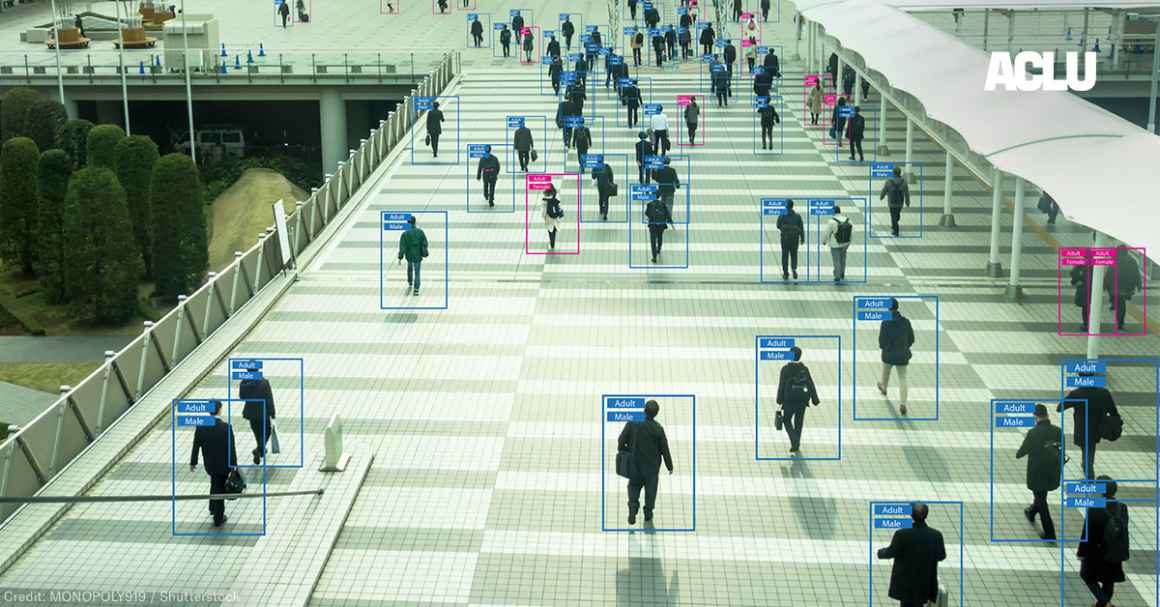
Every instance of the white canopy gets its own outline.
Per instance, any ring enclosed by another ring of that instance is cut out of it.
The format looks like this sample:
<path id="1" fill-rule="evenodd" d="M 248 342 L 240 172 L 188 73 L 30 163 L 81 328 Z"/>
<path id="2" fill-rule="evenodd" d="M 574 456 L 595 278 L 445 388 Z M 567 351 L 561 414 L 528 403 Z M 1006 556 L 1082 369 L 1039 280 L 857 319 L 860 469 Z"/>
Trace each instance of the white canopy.
<path id="1" fill-rule="evenodd" d="M 1033 9 L 1048 10 L 1081 10 L 1086 7 L 1097 9 L 1123 9 L 1156 8 L 1157 2 L 1143 2 L 1139 0 L 1007 0 L 1003 1 L 993 0 L 886 0 L 887 5 L 906 10 L 941 9 L 949 10 L 954 8 L 973 9 L 1000 9 L 1029 10 Z"/>
<path id="2" fill-rule="evenodd" d="M 1160 155 L 1160 138 L 1069 92 L 987 92 L 983 88 L 989 64 L 989 55 L 912 16 L 878 0 L 798 0 L 797 7 L 804 16 L 819 23 L 846 48 L 863 57 L 867 68 L 882 74 L 894 88 L 910 93 L 922 104 L 928 116 L 954 129 L 974 151 L 1003 171 L 1023 178 L 1050 192 L 1068 217 L 1133 246 L 1147 246 L 1150 253 L 1160 246 L 1160 230 L 1139 219 L 1142 210 L 1152 208 L 1160 194 L 1160 171 L 1155 167 Z"/>

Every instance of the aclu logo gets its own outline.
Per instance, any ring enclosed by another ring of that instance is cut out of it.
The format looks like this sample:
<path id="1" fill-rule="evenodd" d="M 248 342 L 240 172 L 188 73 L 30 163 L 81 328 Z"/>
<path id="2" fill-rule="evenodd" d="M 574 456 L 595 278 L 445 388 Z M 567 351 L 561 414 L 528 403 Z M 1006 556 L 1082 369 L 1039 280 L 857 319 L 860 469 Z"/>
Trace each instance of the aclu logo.
<path id="1" fill-rule="evenodd" d="M 1007 91 L 1022 91 L 1026 92 L 1042 90 L 1049 91 L 1089 91 L 1095 86 L 1097 74 L 1097 52 L 1083 52 L 1084 65 L 1083 80 L 1079 76 L 1079 52 L 1066 52 L 1066 77 L 1062 80 L 1055 79 L 1055 52 L 1022 51 L 1015 55 L 1014 60 L 1009 52 L 992 52 L 984 89 L 991 92 L 1001 85 Z M 1030 68 L 1035 68 L 1036 73 L 1029 73 Z"/>

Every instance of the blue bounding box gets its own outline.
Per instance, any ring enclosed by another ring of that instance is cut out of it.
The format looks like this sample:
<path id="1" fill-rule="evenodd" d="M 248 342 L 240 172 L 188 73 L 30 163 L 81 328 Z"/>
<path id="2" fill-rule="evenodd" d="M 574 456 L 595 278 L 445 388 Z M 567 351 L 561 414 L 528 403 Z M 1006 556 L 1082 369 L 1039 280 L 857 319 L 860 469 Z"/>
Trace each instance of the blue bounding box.
<path id="1" fill-rule="evenodd" d="M 236 366 L 257 366 L 267 370 L 273 384 L 277 384 L 280 377 L 291 377 L 297 380 L 291 391 L 280 389 L 275 393 L 275 411 L 281 414 L 279 420 L 293 419 L 291 414 L 295 408 L 286 406 L 294 400 L 287 397 L 292 394 L 296 395 L 298 401 L 297 414 L 298 420 L 296 429 L 291 433 L 279 435 L 283 442 L 282 455 L 296 451 L 297 461 L 276 464 L 266 462 L 273 456 L 267 448 L 267 456 L 261 464 L 269 468 L 300 468 L 304 467 L 305 425 L 305 372 L 304 359 L 300 357 L 263 357 L 259 358 L 229 358 L 230 369 Z M 234 371 L 227 379 L 227 394 L 230 402 L 247 402 L 234 398 L 235 382 L 245 379 L 262 379 L 262 377 L 239 378 Z M 245 457 L 238 457 L 239 467 L 259 467 L 245 462 Z M 247 445 L 250 441 L 243 438 L 240 443 Z M 249 450 L 238 448 L 244 454 Z M 227 411 L 232 414 L 232 409 L 227 406 Z M 282 423 L 278 423 L 277 428 L 283 428 Z"/>

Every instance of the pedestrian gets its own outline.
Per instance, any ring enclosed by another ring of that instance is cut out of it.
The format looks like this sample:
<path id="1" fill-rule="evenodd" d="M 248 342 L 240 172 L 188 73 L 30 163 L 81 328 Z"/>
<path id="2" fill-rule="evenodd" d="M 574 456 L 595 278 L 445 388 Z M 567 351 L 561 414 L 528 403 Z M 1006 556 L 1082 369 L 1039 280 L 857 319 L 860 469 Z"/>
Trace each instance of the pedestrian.
<path id="1" fill-rule="evenodd" d="M 438 148 L 439 140 L 442 130 L 441 123 L 445 121 L 443 113 L 440 109 L 440 102 L 433 102 L 433 108 L 427 112 L 426 120 L 427 136 L 433 152 L 433 157 L 438 158 Z"/>
<path id="2" fill-rule="evenodd" d="M 960 30 L 960 22 L 962 17 L 965 13 L 964 9 L 960 8 L 952 8 L 952 15 L 954 22 L 954 32 L 958 33 Z"/>
<path id="3" fill-rule="evenodd" d="M 775 109 L 772 103 L 767 101 L 765 104 L 757 109 L 760 119 L 762 145 L 762 149 L 774 149 L 773 127 L 780 122 L 780 118 Z"/>
<path id="4" fill-rule="evenodd" d="M 679 28 L 678 37 L 678 41 L 681 48 L 681 57 L 682 61 L 688 60 L 691 56 L 691 51 L 690 47 L 692 38 L 691 37 L 690 28 L 686 26 Z"/>
<path id="5" fill-rule="evenodd" d="M 551 250 L 555 250 L 556 238 L 558 229 L 559 221 L 565 214 L 557 197 L 557 192 L 554 186 L 549 184 L 548 188 L 543 191 L 541 205 L 541 214 L 549 239 L 549 246 Z"/>
<path id="6" fill-rule="evenodd" d="M 1107 268 L 1104 275 L 1103 287 L 1108 296 L 1110 307 L 1115 313 L 1117 331 L 1123 331 L 1125 323 L 1127 304 L 1134 294 L 1140 287 L 1142 281 L 1139 267 L 1130 250 L 1117 248 L 1114 268 Z"/>
<path id="7" fill-rule="evenodd" d="M 773 77 L 781 77 L 779 59 L 774 48 L 770 47 L 768 52 L 763 59 L 763 65 L 766 71 Z"/>
<path id="8" fill-rule="evenodd" d="M 732 5 L 732 10 L 733 20 L 740 22 L 743 10 L 742 0 L 733 0 Z"/>
<path id="9" fill-rule="evenodd" d="M 574 65 L 574 70 L 577 76 L 576 84 L 582 92 L 586 86 L 586 78 L 590 65 L 587 60 L 586 55 L 580 54 Z"/>
<path id="10" fill-rule="evenodd" d="M 634 67 L 640 67 L 642 60 L 642 50 L 644 42 L 644 36 L 642 32 L 636 31 L 633 35 L 630 46 L 633 54 Z"/>
<path id="11" fill-rule="evenodd" d="M 776 401 L 781 406 L 778 414 L 782 419 L 782 423 L 790 441 L 790 454 L 800 454 L 800 443 L 805 413 L 810 403 L 817 406 L 820 402 L 812 376 L 807 366 L 800 362 L 803 354 L 801 348 L 794 346 L 791 351 L 794 360 L 784 365 L 780 371 Z"/>
<path id="12" fill-rule="evenodd" d="M 557 56 L 552 59 L 552 62 L 549 67 L 549 75 L 554 94 L 558 96 L 560 93 L 560 82 L 563 69 L 563 65 L 560 57 Z"/>
<path id="13" fill-rule="evenodd" d="M 481 46 L 483 35 L 483 29 L 482 24 L 478 18 L 476 18 L 471 22 L 470 31 L 472 37 L 476 48 L 480 48 Z"/>
<path id="14" fill-rule="evenodd" d="M 574 24 L 570 21 L 570 17 L 566 17 L 564 21 L 561 25 L 561 30 L 565 39 L 565 47 L 567 51 L 570 51 L 575 30 Z"/>
<path id="15" fill-rule="evenodd" d="M 534 37 L 529 34 L 523 37 L 523 48 L 525 55 L 525 63 L 533 63 L 534 41 Z"/>
<path id="16" fill-rule="evenodd" d="M 755 38 L 751 37 L 743 41 L 743 52 L 747 65 L 748 73 L 752 75 L 756 64 L 756 57 L 757 47 Z"/>
<path id="17" fill-rule="evenodd" d="M 843 215 L 840 205 L 833 205 L 834 213 L 827 225 L 826 231 L 821 244 L 829 246 L 833 265 L 833 279 L 835 283 L 845 281 L 845 275 L 847 256 L 852 239 L 853 225 L 847 216 Z"/>
<path id="18" fill-rule="evenodd" d="M 672 218 L 670 210 L 660 199 L 655 198 L 646 205 L 645 214 L 647 219 L 650 238 L 651 262 L 657 264 L 663 245 L 663 234 L 665 230 L 672 226 Z"/>
<path id="19" fill-rule="evenodd" d="M 671 146 L 668 133 L 667 115 L 665 115 L 663 106 L 659 106 L 656 113 L 649 117 L 649 126 L 653 134 L 653 147 L 656 153 L 662 155 L 666 155 Z"/>
<path id="20" fill-rule="evenodd" d="M 702 54 L 707 55 L 713 54 L 713 47 L 715 40 L 715 30 L 714 32 L 711 22 L 702 30 L 699 39 L 703 51 Z"/>
<path id="21" fill-rule="evenodd" d="M 847 129 L 847 133 L 850 145 L 850 160 L 855 160 L 855 149 L 856 149 L 859 162 L 864 162 L 863 142 L 865 127 L 865 119 L 860 112 L 860 107 L 856 106 L 853 108 L 854 114 L 850 118 Z"/>
<path id="22" fill-rule="evenodd" d="M 485 154 L 479 161 L 477 168 L 477 181 L 483 180 L 483 196 L 488 202 L 489 207 L 494 207 L 495 188 L 500 170 L 500 163 L 497 157 L 492 154 L 490 145 L 484 145 Z"/>
<path id="23" fill-rule="evenodd" d="M 936 602 L 939 594 L 938 563 L 946 559 L 945 545 L 942 533 L 926 524 L 929 508 L 925 503 L 918 502 L 911 504 L 912 527 L 896 530 L 888 547 L 877 550 L 878 559 L 893 559 L 888 597 L 900 601 L 901 607 L 916 607 Z"/>
<path id="24" fill-rule="evenodd" d="M 548 56 L 557 59 L 561 56 L 561 51 L 559 42 L 555 36 L 549 36 L 549 41 L 546 46 L 545 53 Z"/>
<path id="25" fill-rule="evenodd" d="M 655 149 L 644 131 L 638 133 L 638 141 L 635 145 L 635 156 L 638 167 L 639 176 L 638 181 L 642 184 L 649 184 L 650 173 L 647 168 L 646 159 L 655 153 Z"/>
<path id="26" fill-rule="evenodd" d="M 639 111 L 642 104 L 641 92 L 639 88 L 637 80 L 631 80 L 631 86 L 625 88 L 624 95 L 624 101 L 627 111 L 628 128 L 633 129 L 639 122 Z"/>
<path id="27" fill-rule="evenodd" d="M 1062 474 L 1062 430 L 1050 422 L 1048 410 L 1043 404 L 1036 404 L 1034 410 L 1035 426 L 1027 432 L 1021 445 L 1016 454 L 1016 460 L 1027 456 L 1026 479 L 1027 488 L 1033 492 L 1033 503 L 1024 509 L 1024 515 L 1033 525 L 1038 514 L 1042 524 L 1042 532 L 1038 535 L 1041 539 L 1051 541 L 1056 539 L 1055 528 L 1047 500 L 1047 494 L 1059 488 Z"/>
<path id="28" fill-rule="evenodd" d="M 862 101 L 865 102 L 869 95 L 870 91 L 870 86 L 869 81 L 863 78 L 860 85 L 861 90 L 862 94 Z"/>
<path id="29" fill-rule="evenodd" d="M 572 128 L 570 118 L 581 115 L 576 108 L 576 103 L 571 99 L 566 99 L 558 104 L 555 120 L 557 127 L 562 129 L 563 135 L 564 147 L 569 148 L 572 137 Z"/>
<path id="30" fill-rule="evenodd" d="M 534 140 L 532 132 L 524 123 L 516 131 L 513 138 L 513 146 L 516 151 L 521 172 L 527 172 L 529 163 L 531 162 L 531 154 L 534 148 Z"/>
<path id="31" fill-rule="evenodd" d="M 690 145 L 694 145 L 700 113 L 700 108 L 696 101 L 695 97 L 690 96 L 689 103 L 685 108 L 684 113 L 684 117 L 687 128 L 688 136 Z"/>
<path id="32" fill-rule="evenodd" d="M 737 58 L 737 50 L 731 39 L 726 41 L 726 45 L 723 51 L 723 58 L 730 78 L 732 78 L 733 72 L 733 65 Z"/>
<path id="33" fill-rule="evenodd" d="M 566 98 L 574 103 L 575 115 L 579 116 L 583 114 L 586 97 L 586 90 L 583 84 L 577 82 L 568 88 L 565 94 Z"/>
<path id="34" fill-rule="evenodd" d="M 510 57 L 510 47 L 512 39 L 512 31 L 508 28 L 507 24 L 503 24 L 500 33 L 500 41 L 503 51 L 503 57 L 506 58 Z"/>
<path id="35" fill-rule="evenodd" d="M 656 63 L 656 67 L 661 69 L 665 57 L 664 42 L 663 36 L 658 33 L 653 35 L 652 36 L 651 41 L 653 49 L 653 53 Z"/>
<path id="36" fill-rule="evenodd" d="M 658 484 L 658 478 L 662 459 L 670 475 L 674 469 L 672 459 L 664 429 L 655 419 L 659 413 L 659 404 L 654 400 L 647 400 L 644 410 L 646 418 L 644 422 L 627 422 L 618 439 L 618 451 L 628 451 L 631 455 L 633 473 L 628 482 L 628 524 L 634 526 L 640 506 L 639 498 L 642 487 L 645 492 L 644 515 L 645 526 L 649 526 L 653 520 Z"/>
<path id="37" fill-rule="evenodd" d="M 609 47 L 607 54 L 604 55 L 604 60 L 605 80 L 604 85 L 606 89 L 609 89 L 616 73 L 618 72 L 617 66 L 614 66 L 612 62 L 617 56 L 613 51 L 613 47 Z"/>
<path id="38" fill-rule="evenodd" d="M 907 401 L 908 393 L 907 370 L 912 354 L 911 348 L 915 340 L 913 329 L 910 320 L 901 313 L 898 300 L 891 297 L 890 318 L 881 321 L 878 339 L 883 367 L 880 381 L 876 384 L 881 395 L 886 396 L 892 370 L 897 369 L 900 394 L 899 414 L 904 416 L 908 413 Z"/>
<path id="39" fill-rule="evenodd" d="M 1117 492 L 1117 483 L 1106 475 L 1100 475 L 1097 480 L 1103 483 L 1106 502 L 1104 508 L 1088 508 L 1086 516 L 1086 532 L 1077 549 L 1077 556 L 1081 561 L 1080 576 L 1096 600 L 1092 607 L 1106 607 L 1111 605 L 1115 584 L 1126 580 L 1122 564 L 1130 558 L 1129 521 L 1128 505 L 1114 499 Z"/>
<path id="40" fill-rule="evenodd" d="M 236 472 L 237 465 L 235 436 L 232 427 L 220 418 L 222 406 L 221 400 L 213 400 L 211 405 L 213 409 L 213 425 L 197 426 L 194 435 L 190 463 L 191 472 L 196 471 L 200 451 L 204 464 L 205 471 L 210 478 L 210 495 L 221 495 L 226 493 L 226 485 L 232 469 Z M 229 519 L 225 514 L 224 499 L 209 499 L 209 511 L 212 518 L 214 527 L 220 527 Z"/>
<path id="41" fill-rule="evenodd" d="M 843 73 L 842 87 L 844 95 L 848 97 L 848 98 L 853 96 L 853 91 L 856 78 L 855 70 L 851 69 L 846 69 Z"/>
<path id="42" fill-rule="evenodd" d="M 586 125 L 586 123 L 581 121 L 573 130 L 572 141 L 572 146 L 576 149 L 578 162 L 583 168 L 583 159 L 592 145 L 592 137 L 590 129 Z"/>
<path id="43" fill-rule="evenodd" d="M 810 121 L 811 125 L 817 125 L 822 110 L 823 96 L 820 79 L 811 90 L 808 100 L 808 107 L 810 115 Z"/>
<path id="44" fill-rule="evenodd" d="M 1112 441 L 1119 438 L 1123 423 L 1111 392 L 1104 386 L 1085 386 L 1071 390 L 1057 408 L 1059 412 L 1073 409 L 1073 442 L 1081 451 L 1081 463 L 1085 479 L 1093 479 L 1097 447 L 1100 442 L 1105 439 Z M 1080 377 L 1098 377 L 1095 373 L 1081 372 Z"/>
<path id="45" fill-rule="evenodd" d="M 439 14 L 445 14 L 448 8 L 448 0 L 437 0 L 437 4 L 439 9 Z"/>
<path id="46" fill-rule="evenodd" d="M 655 7 L 655 5 L 646 5 L 646 8 L 644 12 L 644 19 L 649 29 L 656 29 L 660 21 L 660 16 L 659 12 Z"/>
<path id="47" fill-rule="evenodd" d="M 306 23 L 310 21 L 310 17 L 307 11 L 305 0 L 296 0 L 296 8 L 298 19 L 300 23 Z"/>
<path id="48" fill-rule="evenodd" d="M 672 217 L 673 213 L 675 190 L 680 189 L 681 185 L 679 177 L 675 169 L 671 167 L 671 159 L 666 156 L 662 160 L 663 166 L 653 172 L 652 178 L 657 184 L 658 197 L 665 206 L 670 218 Z"/>
<path id="49" fill-rule="evenodd" d="M 894 237 L 898 237 L 900 232 L 899 223 L 903 205 L 910 207 L 910 194 L 906 179 L 902 177 L 900 168 L 895 166 L 892 170 L 892 176 L 886 180 L 880 193 L 880 201 L 886 197 L 891 219 L 891 232 Z M 851 148 L 854 144 L 853 134 L 851 135 Z M 854 129 L 853 122 L 849 128 Z M 858 118 L 857 114 L 853 117 Z"/>
<path id="50" fill-rule="evenodd" d="M 769 97 L 773 86 L 773 75 L 763 67 L 759 73 L 755 74 L 753 78 L 754 97 Z"/>
<path id="51" fill-rule="evenodd" d="M 731 79 L 730 75 L 722 66 L 712 73 L 712 88 L 716 95 L 718 103 L 718 107 L 728 107 L 728 99 L 731 95 Z M 713 64 L 719 66 L 721 64 Z"/>
<path id="52" fill-rule="evenodd" d="M 798 263 L 798 246 L 805 243 L 805 235 L 803 222 L 801 217 L 794 209 L 794 200 L 788 200 L 786 204 L 786 213 L 778 218 L 776 226 L 780 234 L 781 256 L 781 264 L 783 272 L 783 280 L 788 280 L 791 270 L 794 280 L 798 279 L 797 267 Z"/>
<path id="53" fill-rule="evenodd" d="M 1046 192 L 1042 192 L 1041 196 L 1038 202 L 1037 207 L 1040 211 L 1048 215 L 1048 220 L 1046 223 L 1049 225 L 1054 225 L 1059 211 L 1059 207 L 1053 198 Z"/>
<path id="54" fill-rule="evenodd" d="M 424 231 L 416 226 L 416 215 L 410 215 L 407 220 L 410 227 L 400 235 L 397 265 L 405 259 L 407 263 L 407 279 L 408 287 L 411 291 L 412 296 L 419 296 L 421 286 L 421 266 L 423 259 L 428 256 L 428 241 Z"/>
<path id="55" fill-rule="evenodd" d="M 630 19 L 634 21 L 637 19 L 637 12 L 638 0 L 628 0 L 628 5 L 630 12 Z"/>
<path id="56" fill-rule="evenodd" d="M 670 61 L 675 60 L 676 54 L 677 37 L 675 30 L 672 26 L 666 26 L 666 28 L 663 35 L 666 47 L 666 54 Z"/>
<path id="57" fill-rule="evenodd" d="M 1070 283 L 1075 289 L 1073 301 L 1074 305 L 1081 308 L 1082 320 L 1080 331 L 1082 333 L 1088 333 L 1091 290 L 1090 286 L 1091 280 L 1091 267 L 1078 265 L 1072 267 L 1069 276 Z"/>
<path id="58" fill-rule="evenodd" d="M 836 82 L 839 59 L 835 52 L 831 54 L 828 59 L 827 67 L 827 71 L 830 75 L 831 84 Z"/>
<path id="59" fill-rule="evenodd" d="M 771 8 L 771 0 L 761 0 L 760 4 L 760 8 L 762 13 L 762 18 L 763 22 L 767 22 L 769 13 Z"/>
<path id="60" fill-rule="evenodd" d="M 246 379 L 241 381 L 239 387 L 239 399 L 244 402 L 242 415 L 248 422 L 255 440 L 255 447 L 252 451 L 252 460 L 255 465 L 259 465 L 266 452 L 266 446 L 273 431 L 273 427 L 276 416 L 276 408 L 272 391 L 268 380 L 264 378 L 258 379 Z"/>
<path id="61" fill-rule="evenodd" d="M 846 126 L 846 118 L 843 114 L 846 103 L 846 97 L 838 97 L 832 116 L 830 134 L 831 139 L 835 140 L 839 149 L 841 149 L 843 136 Z"/>
<path id="62" fill-rule="evenodd" d="M 525 34 L 524 30 L 525 22 L 521 12 L 517 11 L 515 12 L 517 13 L 511 16 L 511 28 L 515 35 L 517 44 L 521 44 Z"/>
<path id="63" fill-rule="evenodd" d="M 593 168 L 591 176 L 596 181 L 599 203 L 599 210 L 602 221 L 607 221 L 607 217 L 609 208 L 609 198 L 617 194 L 617 187 L 614 180 L 614 175 L 610 165 L 602 160 L 598 166 Z"/>
<path id="64" fill-rule="evenodd" d="M 288 27 L 289 18 L 291 13 L 288 2 L 288 0 L 282 0 L 278 5 L 278 13 L 281 19 L 282 26 L 284 29 Z"/>

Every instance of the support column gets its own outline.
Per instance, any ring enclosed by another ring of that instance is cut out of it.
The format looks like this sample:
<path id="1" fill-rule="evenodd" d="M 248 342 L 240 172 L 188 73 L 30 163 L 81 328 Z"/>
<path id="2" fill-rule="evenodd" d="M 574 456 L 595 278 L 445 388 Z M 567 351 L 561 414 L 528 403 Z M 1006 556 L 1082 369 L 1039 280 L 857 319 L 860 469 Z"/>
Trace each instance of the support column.
<path id="1" fill-rule="evenodd" d="M 944 192 L 943 213 L 939 221 L 939 227 L 952 228 L 956 227 L 955 218 L 953 212 L 952 199 L 954 163 L 954 158 L 948 149 L 945 154 Z"/>
<path id="2" fill-rule="evenodd" d="M 861 91 L 862 77 L 859 72 L 855 72 L 855 76 L 852 93 L 853 93 L 853 104 L 859 107 L 862 103 L 862 96 Z"/>
<path id="3" fill-rule="evenodd" d="M 907 178 L 909 183 L 917 183 L 916 171 L 914 170 L 913 157 L 914 129 L 914 123 L 909 117 L 904 115 L 906 125 L 905 138 L 905 152 L 906 172 Z"/>
<path id="4" fill-rule="evenodd" d="M 1008 26 L 1007 44 L 1009 53 L 1015 53 L 1014 44 L 1015 10 L 1007 10 Z"/>
<path id="5" fill-rule="evenodd" d="M 800 51 L 800 44 L 802 39 L 803 25 L 803 19 L 799 12 L 795 30 L 794 47 L 794 53 L 792 60 L 801 62 L 802 58 Z"/>
<path id="6" fill-rule="evenodd" d="M 1002 173 L 996 168 L 992 169 L 992 209 L 989 256 L 988 264 L 985 269 L 987 276 L 995 278 L 1002 276 L 1002 270 L 999 258 L 999 242 L 1001 223 L 1002 179 Z"/>
<path id="7" fill-rule="evenodd" d="M 347 159 L 347 148 L 346 141 L 347 135 L 345 103 L 340 92 L 325 88 L 321 93 L 319 105 L 321 133 L 322 163 L 324 172 L 334 172 L 335 168 L 339 162 Z"/>
<path id="8" fill-rule="evenodd" d="M 880 156 L 887 156 L 891 154 L 887 141 L 887 134 L 886 123 L 888 103 L 885 95 L 879 95 L 880 99 L 880 105 L 878 121 L 878 141 L 877 154 Z"/>
<path id="9" fill-rule="evenodd" d="M 1090 8 L 1088 7 L 1084 7 L 1083 12 L 1083 23 L 1081 32 L 1080 47 L 1081 52 L 1087 51 L 1087 42 L 1089 30 Z"/>
<path id="10" fill-rule="evenodd" d="M 982 49 L 985 53 L 988 49 L 989 20 L 990 13 L 990 9 L 985 7 L 984 12 L 983 37 L 982 40 Z"/>
<path id="11" fill-rule="evenodd" d="M 1023 293 L 1020 283 L 1024 215 L 1023 208 L 1025 197 L 1025 180 L 1019 177 L 1015 177 L 1015 200 L 1013 215 L 1010 270 L 1008 286 L 1005 295 L 1008 301 L 1021 301 Z"/>
<path id="12" fill-rule="evenodd" d="M 806 40 L 807 44 L 806 67 L 806 72 L 810 73 L 814 72 L 814 56 L 815 52 L 814 43 L 814 32 L 813 23 L 811 20 L 806 27 Z"/>
<path id="13" fill-rule="evenodd" d="M 1091 359 L 1098 358 L 1100 349 L 1100 338 L 1098 334 L 1102 325 L 1103 303 L 1104 290 L 1102 286 L 1106 272 L 1107 266 L 1098 265 L 1093 267 L 1092 271 L 1089 308 L 1089 333 L 1087 345 L 1087 358 Z M 1108 237 L 1102 233 L 1096 232 L 1094 246 L 1098 248 L 1108 246 Z"/>
<path id="14" fill-rule="evenodd" d="M 1125 12 L 1121 9 L 1116 9 L 1113 13 L 1112 38 L 1109 42 L 1112 56 L 1112 66 L 1113 70 L 1119 69 L 1120 61 L 1120 57 L 1123 51 L 1122 44 L 1125 22 Z"/>
<path id="15" fill-rule="evenodd" d="M 79 109 L 76 100 L 70 95 L 66 94 L 63 98 L 63 103 L 68 119 L 73 120 L 79 118 Z"/>
<path id="16" fill-rule="evenodd" d="M 839 54 L 837 65 L 837 70 L 834 76 L 835 80 L 834 87 L 835 85 L 835 90 L 839 92 L 838 97 L 845 96 L 841 93 L 842 89 L 842 84 L 844 76 L 844 62 Z"/>

